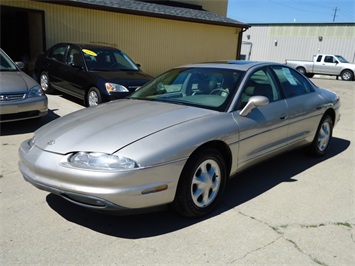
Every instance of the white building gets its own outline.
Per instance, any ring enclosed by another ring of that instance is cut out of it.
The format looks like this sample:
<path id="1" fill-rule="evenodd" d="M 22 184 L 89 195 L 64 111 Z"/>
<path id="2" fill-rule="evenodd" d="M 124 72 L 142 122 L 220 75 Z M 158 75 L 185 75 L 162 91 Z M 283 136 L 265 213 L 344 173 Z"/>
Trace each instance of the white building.
<path id="1" fill-rule="evenodd" d="M 284 63 L 285 59 L 312 60 L 313 56 L 318 53 L 340 54 L 350 62 L 355 63 L 355 23 L 291 23 L 281 24 L 250 24 L 251 27 L 243 33 L 241 54 L 243 59 L 262 61 L 271 61 Z"/>

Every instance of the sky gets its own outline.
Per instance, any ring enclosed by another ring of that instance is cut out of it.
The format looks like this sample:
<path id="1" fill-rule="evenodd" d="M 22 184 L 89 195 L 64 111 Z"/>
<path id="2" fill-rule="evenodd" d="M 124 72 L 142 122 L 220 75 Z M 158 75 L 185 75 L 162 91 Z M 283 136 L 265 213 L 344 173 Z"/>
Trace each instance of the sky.
<path id="1" fill-rule="evenodd" d="M 229 0 L 228 2 L 227 17 L 237 20 L 244 23 L 312 23 L 355 22 L 355 0 Z"/>

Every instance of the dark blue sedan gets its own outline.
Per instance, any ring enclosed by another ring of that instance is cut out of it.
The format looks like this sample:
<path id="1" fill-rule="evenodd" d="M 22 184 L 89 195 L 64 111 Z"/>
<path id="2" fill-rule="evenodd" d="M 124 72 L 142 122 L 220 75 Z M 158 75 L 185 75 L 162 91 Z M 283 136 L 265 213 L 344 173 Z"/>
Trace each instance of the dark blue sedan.
<path id="1" fill-rule="evenodd" d="M 46 93 L 52 93 L 55 89 L 83 100 L 86 106 L 94 106 L 102 102 L 106 102 L 114 99 L 123 98 L 131 94 L 139 87 L 150 81 L 152 77 L 140 70 L 139 66 L 122 51 L 113 47 L 95 44 L 63 43 L 59 43 L 54 46 L 44 53 L 38 56 L 35 63 L 35 73 L 42 87 Z"/>

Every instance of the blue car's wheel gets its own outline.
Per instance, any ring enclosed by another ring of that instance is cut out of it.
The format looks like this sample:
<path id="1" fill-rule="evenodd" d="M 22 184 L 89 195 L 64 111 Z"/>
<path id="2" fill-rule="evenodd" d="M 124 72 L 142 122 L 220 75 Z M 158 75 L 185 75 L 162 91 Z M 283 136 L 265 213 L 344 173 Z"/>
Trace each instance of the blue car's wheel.
<path id="1" fill-rule="evenodd" d="M 54 92 L 54 90 L 51 86 L 49 81 L 49 77 L 47 72 L 42 72 L 40 75 L 39 82 L 42 88 L 45 93 L 50 93 Z"/>
<path id="2" fill-rule="evenodd" d="M 213 211 L 222 197 L 226 182 L 226 166 L 223 157 L 217 150 L 211 149 L 205 149 L 191 156 L 184 168 L 180 178 L 173 206 L 177 211 L 183 215 L 190 217 L 201 217 Z"/>
<path id="3" fill-rule="evenodd" d="M 101 103 L 102 101 L 101 95 L 98 89 L 94 87 L 91 87 L 88 91 L 87 95 L 86 104 L 89 107 L 95 106 Z"/>

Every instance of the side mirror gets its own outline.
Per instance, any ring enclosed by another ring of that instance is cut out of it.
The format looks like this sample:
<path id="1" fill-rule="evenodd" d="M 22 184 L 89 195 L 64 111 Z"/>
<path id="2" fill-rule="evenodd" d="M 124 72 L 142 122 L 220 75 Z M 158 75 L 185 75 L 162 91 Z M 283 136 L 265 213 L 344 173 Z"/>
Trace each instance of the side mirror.
<path id="1" fill-rule="evenodd" d="M 83 66 L 73 63 L 70 63 L 69 65 L 74 68 L 78 68 L 79 70 L 83 70 L 84 69 Z"/>
<path id="2" fill-rule="evenodd" d="M 25 64 L 22 62 L 16 62 L 14 63 L 18 66 L 16 67 L 19 67 L 21 70 L 25 68 Z"/>
<path id="3" fill-rule="evenodd" d="M 269 99 L 264 96 L 252 96 L 248 101 L 248 102 L 245 107 L 241 110 L 240 115 L 242 116 L 246 116 L 255 108 L 269 104 Z"/>

